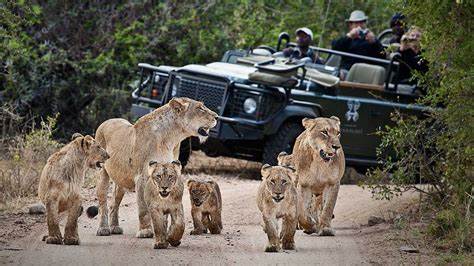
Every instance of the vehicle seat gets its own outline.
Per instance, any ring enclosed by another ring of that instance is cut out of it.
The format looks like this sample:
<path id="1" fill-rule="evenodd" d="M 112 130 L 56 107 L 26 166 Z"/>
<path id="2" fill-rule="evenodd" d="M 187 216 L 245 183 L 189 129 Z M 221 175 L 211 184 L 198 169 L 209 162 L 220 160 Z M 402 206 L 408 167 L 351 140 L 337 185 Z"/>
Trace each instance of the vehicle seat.
<path id="1" fill-rule="evenodd" d="M 386 75 L 385 67 L 363 63 L 355 63 L 351 68 L 347 76 L 346 81 L 351 82 L 361 83 L 368 84 L 383 85 L 385 81 Z"/>
<path id="2" fill-rule="evenodd" d="M 325 64 L 326 66 L 337 67 L 337 69 L 340 65 L 341 61 L 341 56 L 332 54 L 332 55 L 329 56 Z"/>

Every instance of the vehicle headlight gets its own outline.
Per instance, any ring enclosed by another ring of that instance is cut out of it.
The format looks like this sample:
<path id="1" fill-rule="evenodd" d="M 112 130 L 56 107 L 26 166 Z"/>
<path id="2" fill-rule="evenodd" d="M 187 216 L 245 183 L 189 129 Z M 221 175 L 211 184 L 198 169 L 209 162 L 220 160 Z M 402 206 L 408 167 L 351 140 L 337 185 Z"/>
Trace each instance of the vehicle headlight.
<path id="1" fill-rule="evenodd" d="M 248 98 L 244 101 L 243 106 L 243 108 L 246 114 L 251 114 L 255 112 L 257 107 L 257 103 L 255 99 L 253 98 Z"/>
<path id="2" fill-rule="evenodd" d="M 178 87 L 176 84 L 176 83 L 173 82 L 171 93 L 171 96 L 174 97 L 175 97 L 177 93 Z"/>

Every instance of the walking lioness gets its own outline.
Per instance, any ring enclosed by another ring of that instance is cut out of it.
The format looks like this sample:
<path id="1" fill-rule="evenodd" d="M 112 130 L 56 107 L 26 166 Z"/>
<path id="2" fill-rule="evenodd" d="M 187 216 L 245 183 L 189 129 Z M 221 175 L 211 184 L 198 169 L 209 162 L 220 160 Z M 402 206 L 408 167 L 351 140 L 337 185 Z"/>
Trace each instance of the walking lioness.
<path id="1" fill-rule="evenodd" d="M 271 166 L 266 164 L 261 168 L 262 181 L 259 187 L 257 197 L 257 205 L 262 214 L 263 224 L 263 228 L 268 238 L 269 242 L 265 249 L 265 252 L 276 252 L 280 251 L 280 240 L 284 249 L 291 250 L 295 249 L 294 236 L 297 225 L 297 193 L 293 182 L 294 178 L 295 170 L 286 166 Z M 282 227 L 280 235 L 278 232 L 278 219 L 282 219 Z"/>
<path id="2" fill-rule="evenodd" d="M 68 216 L 64 234 L 64 244 L 69 245 L 79 245 L 79 239 L 77 225 L 77 220 L 82 211 L 80 191 L 87 168 L 101 168 L 103 163 L 109 158 L 106 152 L 90 135 L 84 136 L 77 133 L 73 135 L 73 141 L 49 157 L 40 177 L 38 193 L 40 198 L 46 207 L 48 231 L 48 235 L 45 240 L 49 244 L 62 244 L 63 242 L 59 226 L 59 219 L 58 214 L 64 211 L 68 210 Z"/>
<path id="3" fill-rule="evenodd" d="M 123 119 L 110 119 L 102 123 L 97 129 L 96 138 L 100 145 L 104 147 L 111 157 L 105 164 L 98 182 L 97 189 L 99 204 L 99 227 L 96 235 L 103 236 L 114 234 L 122 234 L 123 230 L 119 226 L 118 212 L 125 190 L 134 190 L 137 178 L 148 177 L 148 163 L 153 160 L 158 163 L 175 161 L 178 154 L 174 152 L 182 140 L 192 136 L 208 136 L 209 129 L 215 126 L 217 122 L 217 114 L 205 107 L 203 103 L 187 98 L 173 98 L 169 103 L 140 118 L 134 125 Z M 143 198 L 142 188 L 136 187 L 139 218 L 139 230 L 136 235 L 141 238 L 146 237 L 153 237 L 150 216 Z M 112 202 L 109 225 L 107 203 L 107 194 L 110 178 L 115 183 L 114 198 Z"/>
<path id="4" fill-rule="evenodd" d="M 298 218 L 300 226 L 304 227 L 304 232 L 309 234 L 314 233 L 331 236 L 335 235 L 335 231 L 331 227 L 331 222 L 340 184 L 345 168 L 345 158 L 340 142 L 340 121 L 337 117 L 333 116 L 329 118 L 317 118 L 313 119 L 305 118 L 302 122 L 305 130 L 296 140 L 292 155 L 292 160 L 296 168 L 298 179 Z M 311 205 L 316 203 L 316 207 Z"/>

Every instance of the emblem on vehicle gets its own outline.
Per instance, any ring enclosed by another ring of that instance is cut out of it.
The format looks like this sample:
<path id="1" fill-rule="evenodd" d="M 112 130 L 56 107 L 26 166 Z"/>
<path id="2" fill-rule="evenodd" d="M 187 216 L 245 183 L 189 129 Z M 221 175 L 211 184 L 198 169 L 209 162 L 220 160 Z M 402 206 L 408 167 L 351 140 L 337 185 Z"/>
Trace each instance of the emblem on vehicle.
<path id="1" fill-rule="evenodd" d="M 359 117 L 359 113 L 357 111 L 360 107 L 360 102 L 356 100 L 348 100 L 347 103 L 348 110 L 345 115 L 347 121 L 351 121 L 355 122 L 357 121 Z"/>

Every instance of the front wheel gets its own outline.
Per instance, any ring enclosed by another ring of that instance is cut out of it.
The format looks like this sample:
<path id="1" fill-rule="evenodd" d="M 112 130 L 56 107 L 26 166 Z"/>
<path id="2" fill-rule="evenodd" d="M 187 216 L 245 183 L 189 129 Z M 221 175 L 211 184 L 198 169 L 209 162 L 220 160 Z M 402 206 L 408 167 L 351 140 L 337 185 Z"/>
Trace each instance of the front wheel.
<path id="1" fill-rule="evenodd" d="M 300 122 L 285 122 L 280 128 L 277 133 L 269 137 L 265 144 L 263 155 L 263 162 L 271 165 L 277 165 L 277 157 L 280 152 L 284 151 L 291 155 L 293 147 L 297 137 L 305 130 Z"/>

